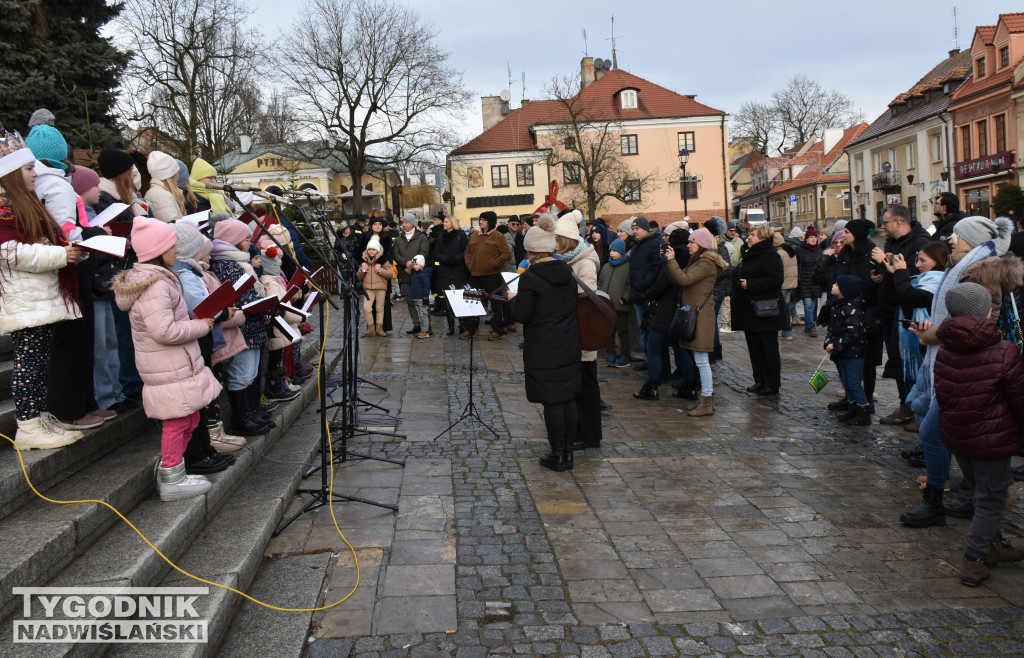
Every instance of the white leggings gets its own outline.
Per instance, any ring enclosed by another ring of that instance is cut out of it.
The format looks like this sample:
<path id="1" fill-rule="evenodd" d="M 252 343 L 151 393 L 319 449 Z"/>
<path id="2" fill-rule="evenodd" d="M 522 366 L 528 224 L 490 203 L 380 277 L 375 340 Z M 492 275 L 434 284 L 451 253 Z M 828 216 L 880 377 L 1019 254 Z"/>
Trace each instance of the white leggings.
<path id="1" fill-rule="evenodd" d="M 709 352 L 692 351 L 694 357 L 695 363 L 700 375 L 701 389 L 701 395 L 705 397 L 710 397 L 713 393 L 712 371 L 709 360 Z"/>

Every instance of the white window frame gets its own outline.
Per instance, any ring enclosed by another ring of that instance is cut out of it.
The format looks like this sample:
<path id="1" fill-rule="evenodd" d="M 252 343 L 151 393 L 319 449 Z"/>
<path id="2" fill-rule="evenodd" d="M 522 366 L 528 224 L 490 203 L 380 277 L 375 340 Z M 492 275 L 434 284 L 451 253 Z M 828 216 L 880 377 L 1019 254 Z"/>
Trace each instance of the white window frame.
<path id="1" fill-rule="evenodd" d="M 916 169 L 916 148 L 914 142 L 911 142 L 906 145 L 906 152 L 907 170 Z"/>
<path id="2" fill-rule="evenodd" d="M 856 179 L 858 181 L 864 181 L 864 161 L 863 154 L 858 154 L 855 159 Z"/>
<path id="3" fill-rule="evenodd" d="M 932 163 L 939 163 L 943 161 L 942 144 L 942 137 L 941 133 L 931 135 Z"/>
<path id="4" fill-rule="evenodd" d="M 634 90 L 624 90 L 620 92 L 621 106 L 622 109 L 637 109 L 638 105 L 637 100 L 637 92 Z"/>

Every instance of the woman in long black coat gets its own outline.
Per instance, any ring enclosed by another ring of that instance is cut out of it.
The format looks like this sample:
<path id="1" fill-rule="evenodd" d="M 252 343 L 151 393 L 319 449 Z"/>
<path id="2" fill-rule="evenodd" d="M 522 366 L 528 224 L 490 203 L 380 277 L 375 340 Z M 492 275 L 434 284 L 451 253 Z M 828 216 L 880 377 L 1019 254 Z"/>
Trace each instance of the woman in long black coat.
<path id="1" fill-rule="evenodd" d="M 438 286 L 441 291 L 448 290 L 453 286 L 457 289 L 462 289 L 468 281 L 468 271 L 465 264 L 465 252 L 468 241 L 468 236 L 461 228 L 455 216 L 443 219 L 443 228 L 435 244 L 435 259 L 438 264 Z M 454 315 L 449 304 L 445 303 L 448 326 L 447 335 L 454 335 Z M 466 330 L 460 318 L 459 325 L 460 333 Z"/>
<path id="2" fill-rule="evenodd" d="M 746 390 L 762 395 L 777 395 L 781 385 L 781 361 L 778 343 L 778 333 L 785 325 L 787 309 L 782 296 L 782 286 L 784 279 L 784 268 L 781 258 L 774 248 L 772 241 L 773 229 L 765 223 L 750 231 L 747 240 L 748 247 L 742 258 L 740 265 L 733 270 L 732 313 L 732 329 L 744 331 L 755 383 Z M 779 312 L 775 317 L 759 318 L 754 315 L 754 301 L 777 299 Z"/>
<path id="3" fill-rule="evenodd" d="M 578 419 L 575 398 L 581 388 L 580 347 L 575 309 L 576 297 L 576 284 L 569 265 L 550 256 L 555 249 L 554 216 L 546 214 L 540 217 L 524 239 L 530 265 L 519 279 L 518 293 L 510 296 L 513 310 L 523 326 L 524 340 L 523 356 L 526 394 L 530 402 L 543 404 L 550 451 L 540 459 L 541 466 L 557 471 L 573 468 L 573 447 Z"/>

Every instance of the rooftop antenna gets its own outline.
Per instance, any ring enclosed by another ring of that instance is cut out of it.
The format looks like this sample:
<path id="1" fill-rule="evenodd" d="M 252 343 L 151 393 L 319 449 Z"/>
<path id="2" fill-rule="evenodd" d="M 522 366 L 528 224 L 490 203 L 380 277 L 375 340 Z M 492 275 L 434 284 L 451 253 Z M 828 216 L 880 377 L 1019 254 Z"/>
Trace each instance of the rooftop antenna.
<path id="1" fill-rule="evenodd" d="M 588 56 L 588 55 L 587 32 L 585 28 L 582 31 L 582 37 L 584 41 L 584 57 Z"/>
<path id="2" fill-rule="evenodd" d="M 509 90 L 511 88 L 512 80 L 512 74 L 510 64 L 510 62 L 507 62 L 507 74 L 508 86 Z"/>
<path id="3" fill-rule="evenodd" d="M 616 39 L 614 31 L 614 15 L 612 15 L 611 20 L 612 32 L 612 36 L 605 41 L 612 41 L 612 66 L 614 69 L 618 69 L 616 47 Z"/>
<path id="4" fill-rule="evenodd" d="M 960 48 L 959 37 L 957 21 L 957 9 L 955 5 L 953 8 L 953 20 L 954 18 L 953 35 L 954 46 L 958 51 Z"/>
<path id="5" fill-rule="evenodd" d="M 521 72 L 522 91 L 521 102 L 525 100 L 526 86 L 526 78 L 525 71 Z"/>

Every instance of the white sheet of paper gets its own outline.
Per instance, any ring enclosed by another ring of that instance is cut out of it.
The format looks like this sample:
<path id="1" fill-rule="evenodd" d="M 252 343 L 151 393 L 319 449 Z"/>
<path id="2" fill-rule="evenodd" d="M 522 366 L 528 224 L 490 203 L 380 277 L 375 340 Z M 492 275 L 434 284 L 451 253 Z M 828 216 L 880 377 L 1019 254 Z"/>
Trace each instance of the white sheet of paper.
<path id="1" fill-rule="evenodd" d="M 127 247 L 127 240 L 123 237 L 104 235 L 99 235 L 80 242 L 76 246 L 88 248 L 120 258 L 124 258 Z"/>
<path id="2" fill-rule="evenodd" d="M 202 228 L 209 223 L 210 210 L 206 210 L 181 217 L 176 222 L 189 223 L 198 228 Z"/>
<path id="3" fill-rule="evenodd" d="M 467 300 L 463 298 L 464 290 L 453 290 L 449 289 L 444 291 L 455 316 L 458 317 L 473 317 L 486 316 L 487 312 L 482 303 L 477 300 Z"/>
<path id="4" fill-rule="evenodd" d="M 506 283 L 512 281 L 508 286 L 508 291 L 514 294 L 518 294 L 519 274 L 516 272 L 502 272 L 502 277 Z"/>
<path id="5" fill-rule="evenodd" d="M 128 205 L 123 203 L 115 202 L 110 205 L 103 211 L 95 216 L 89 223 L 89 227 L 101 227 L 115 218 L 128 209 Z"/>

